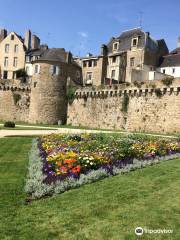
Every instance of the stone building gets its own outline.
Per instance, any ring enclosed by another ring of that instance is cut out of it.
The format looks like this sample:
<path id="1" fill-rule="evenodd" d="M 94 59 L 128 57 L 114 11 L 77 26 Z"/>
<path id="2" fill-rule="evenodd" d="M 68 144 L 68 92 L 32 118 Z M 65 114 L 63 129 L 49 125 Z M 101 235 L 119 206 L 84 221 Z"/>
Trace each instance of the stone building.
<path id="1" fill-rule="evenodd" d="M 25 71 L 26 67 L 29 67 L 25 65 L 26 59 L 26 55 L 29 55 L 30 52 L 34 52 L 35 51 L 40 50 L 40 39 L 35 35 L 31 35 L 31 31 L 29 30 L 25 33 L 25 37 L 23 38 L 15 32 L 10 32 L 8 35 L 6 29 L 1 29 L 0 32 L 0 64 L 1 78 L 10 80 L 22 77 L 23 75 L 25 78 Z M 31 68 L 29 71 L 31 72 Z"/>
<path id="2" fill-rule="evenodd" d="M 180 36 L 178 39 L 178 45 L 176 49 L 175 49 L 166 56 L 163 57 L 161 61 L 161 63 L 159 67 L 159 71 L 164 74 L 174 77 L 180 77 Z"/>
<path id="3" fill-rule="evenodd" d="M 26 51 L 23 39 L 18 35 L 14 32 L 10 32 L 7 36 L 7 31 L 5 30 L 1 30 L 0 36 L 1 35 L 0 40 L 1 38 L 0 47 L 0 60 L 1 78 L 4 79 L 12 79 L 16 78 L 17 71 L 21 69 L 24 69 L 25 59 L 25 51 Z"/>
<path id="4" fill-rule="evenodd" d="M 168 54 L 168 49 L 166 44 L 164 40 L 155 40 L 151 37 L 149 32 L 145 32 L 139 28 L 134 29 L 123 32 L 120 36 L 111 38 L 107 45 L 102 45 L 101 50 L 101 55 L 95 56 L 90 55 L 84 58 L 78 59 L 81 64 L 83 75 L 83 80 L 85 84 L 91 84 L 96 85 L 117 83 L 130 82 L 143 79 L 144 80 L 149 80 L 149 71 L 155 70 L 159 63 L 159 59 L 164 55 Z"/>
<path id="5" fill-rule="evenodd" d="M 32 62 L 33 68 L 33 73 L 31 85 L 31 97 L 29 118 L 29 122 L 36 123 L 43 123 L 52 124 L 60 122 L 63 124 L 66 123 L 67 113 L 67 98 L 66 96 L 67 86 L 72 85 L 81 85 L 81 69 L 79 65 L 74 61 L 70 52 L 66 52 L 64 48 L 53 48 L 51 49 L 47 49 L 40 58 L 37 59 Z"/>
<path id="6" fill-rule="evenodd" d="M 46 45 L 39 45 L 41 46 L 37 46 L 35 47 L 37 48 L 31 49 L 30 50 L 26 52 L 25 65 L 25 69 L 27 76 L 27 82 L 30 82 L 32 78 L 33 74 L 33 66 L 32 62 L 40 58 L 43 54 L 48 48 L 48 46 Z"/>
<path id="7" fill-rule="evenodd" d="M 102 50 L 101 55 L 97 56 L 94 56 L 91 54 L 90 53 L 86 55 L 87 56 L 80 59 L 78 58 L 75 59 L 81 67 L 82 69 L 83 83 L 84 87 L 86 85 L 99 85 L 103 84 L 104 79 L 106 76 L 106 58 L 103 53 L 103 51 Z"/>

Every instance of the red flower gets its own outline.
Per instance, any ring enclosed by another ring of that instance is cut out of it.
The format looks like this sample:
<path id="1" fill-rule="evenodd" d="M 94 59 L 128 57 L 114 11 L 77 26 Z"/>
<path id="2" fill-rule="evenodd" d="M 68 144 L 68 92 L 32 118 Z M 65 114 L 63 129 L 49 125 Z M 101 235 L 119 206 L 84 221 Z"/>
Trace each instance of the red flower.
<path id="1" fill-rule="evenodd" d="M 72 172 L 75 173 L 79 173 L 81 169 L 80 165 L 78 165 L 72 169 Z"/>
<path id="2" fill-rule="evenodd" d="M 67 170 L 69 170 L 65 167 L 63 166 L 59 169 L 63 172 L 61 173 L 67 173 Z"/>
<path id="3" fill-rule="evenodd" d="M 67 164 L 75 163 L 77 161 L 74 159 L 66 159 L 65 158 L 64 163 Z"/>

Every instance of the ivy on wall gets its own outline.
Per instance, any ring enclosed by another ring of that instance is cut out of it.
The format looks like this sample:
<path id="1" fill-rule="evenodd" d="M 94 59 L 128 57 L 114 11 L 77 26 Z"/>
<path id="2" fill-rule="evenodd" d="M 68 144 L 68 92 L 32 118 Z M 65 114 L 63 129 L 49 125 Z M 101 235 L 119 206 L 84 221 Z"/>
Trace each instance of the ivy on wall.
<path id="1" fill-rule="evenodd" d="M 172 85 L 174 78 L 175 77 L 169 77 L 161 80 L 163 84 L 169 87 L 171 85 Z"/>
<path id="2" fill-rule="evenodd" d="M 75 98 L 75 93 L 77 89 L 77 87 L 73 86 L 67 86 L 66 91 L 66 98 L 69 104 L 72 104 Z"/>
<path id="3" fill-rule="evenodd" d="M 123 97 L 122 106 L 122 112 L 123 112 L 127 113 L 129 104 L 129 97 L 127 93 L 125 93 Z"/>
<path id="4" fill-rule="evenodd" d="M 16 105 L 21 99 L 21 95 L 17 93 L 13 93 L 14 104 Z"/>

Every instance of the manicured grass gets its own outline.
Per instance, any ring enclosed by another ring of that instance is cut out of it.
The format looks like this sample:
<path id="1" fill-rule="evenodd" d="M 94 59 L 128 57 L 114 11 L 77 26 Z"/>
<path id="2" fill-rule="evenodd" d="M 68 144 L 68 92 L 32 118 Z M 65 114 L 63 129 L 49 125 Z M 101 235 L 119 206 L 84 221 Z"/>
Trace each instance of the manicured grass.
<path id="1" fill-rule="evenodd" d="M 60 240 L 118 240 L 155 239 L 155 240 L 166 239 L 180 240 L 180 234 L 180 159 L 166 162 L 151 167 L 110 178 L 69 191 L 55 197 L 35 201 L 28 205 L 25 205 L 25 195 L 23 191 L 25 177 L 27 172 L 26 168 L 28 161 L 27 154 L 31 144 L 31 138 L 23 138 L 17 137 L 0 139 L 0 240 L 8 240 L 28 240 L 32 239 L 37 240 L 55 239 Z M 138 238 L 134 233 L 134 228 L 138 226 L 145 227 L 152 229 L 162 228 L 175 230 L 173 234 L 166 234 L 146 235 Z"/>

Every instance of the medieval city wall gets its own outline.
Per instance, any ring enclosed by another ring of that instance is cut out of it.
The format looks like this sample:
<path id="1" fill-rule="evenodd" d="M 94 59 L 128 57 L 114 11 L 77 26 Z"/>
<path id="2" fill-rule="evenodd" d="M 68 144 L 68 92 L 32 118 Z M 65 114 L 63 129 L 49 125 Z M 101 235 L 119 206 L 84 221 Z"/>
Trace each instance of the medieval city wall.
<path id="1" fill-rule="evenodd" d="M 4 86 L 0 86 L 0 120 L 8 121 L 21 121 L 25 122 L 28 121 L 29 112 L 30 96 L 30 90 L 28 87 L 24 87 Z"/>
<path id="2" fill-rule="evenodd" d="M 156 82 L 156 85 L 151 84 L 143 86 L 140 88 L 130 86 L 123 89 L 113 88 L 104 88 L 94 89 L 90 88 L 78 90 L 75 98 L 72 104 L 68 106 L 68 124 L 79 126 L 85 126 L 94 128 L 115 129 L 124 129 L 128 131 L 168 133 L 180 133 L 180 80 L 178 79 L 169 87 L 160 82 Z"/>

